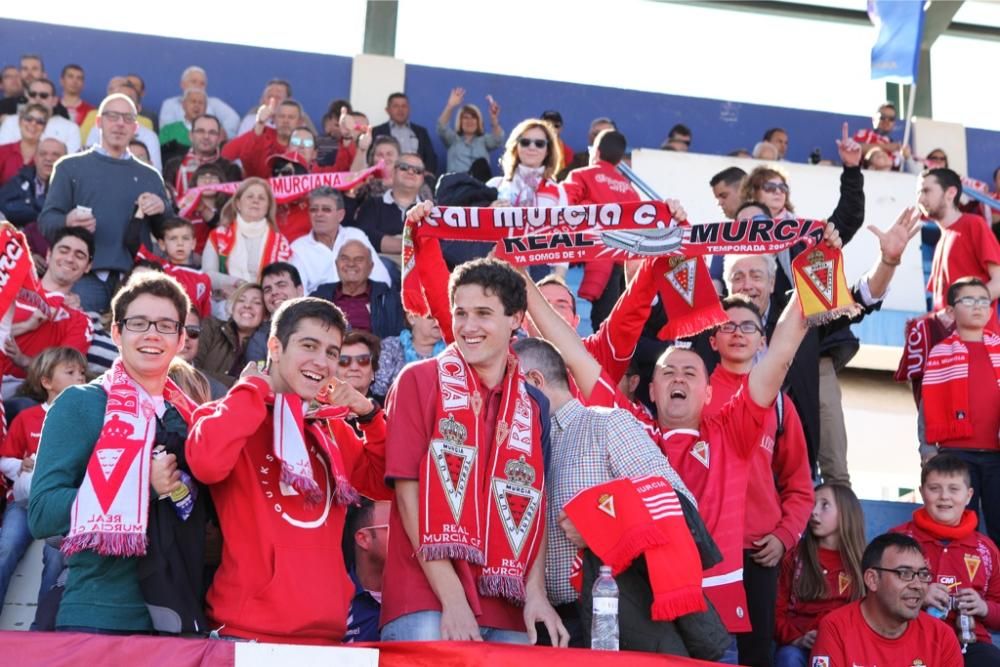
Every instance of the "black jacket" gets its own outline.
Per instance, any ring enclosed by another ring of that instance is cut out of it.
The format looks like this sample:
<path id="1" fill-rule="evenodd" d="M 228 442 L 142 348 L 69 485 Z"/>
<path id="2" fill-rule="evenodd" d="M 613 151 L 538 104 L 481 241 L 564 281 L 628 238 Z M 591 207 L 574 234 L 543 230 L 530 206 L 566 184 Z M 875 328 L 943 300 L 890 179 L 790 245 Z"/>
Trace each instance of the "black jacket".
<path id="1" fill-rule="evenodd" d="M 36 196 L 35 188 L 36 166 L 30 165 L 21 168 L 0 190 L 0 209 L 9 221 L 20 228 L 36 220 L 44 205 L 46 195 Z"/>
<path id="2" fill-rule="evenodd" d="M 431 174 L 437 174 L 438 170 L 438 165 L 437 156 L 433 148 L 430 136 L 426 128 L 410 121 L 409 126 L 418 140 L 418 153 L 424 164 L 425 170 Z M 380 136 L 391 136 L 390 127 L 388 120 L 387 122 L 372 128 L 372 137 L 374 139 Z"/>
<path id="3" fill-rule="evenodd" d="M 398 336 L 405 327 L 405 320 L 402 307 L 400 290 L 391 288 L 383 283 L 369 280 L 369 311 L 371 319 L 372 333 L 380 338 Z M 333 302 L 334 295 L 340 283 L 334 282 L 320 285 L 310 296 L 321 298 Z"/>

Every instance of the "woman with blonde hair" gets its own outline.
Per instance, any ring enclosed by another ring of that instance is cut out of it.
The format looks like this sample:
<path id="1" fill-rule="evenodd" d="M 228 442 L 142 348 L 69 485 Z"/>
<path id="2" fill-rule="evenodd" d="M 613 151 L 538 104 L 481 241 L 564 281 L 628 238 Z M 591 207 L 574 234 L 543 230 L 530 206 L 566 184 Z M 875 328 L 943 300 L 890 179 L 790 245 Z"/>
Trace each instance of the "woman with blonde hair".
<path id="1" fill-rule="evenodd" d="M 500 106 L 488 96 L 491 132 L 485 133 L 483 114 L 475 104 L 463 104 L 465 93 L 464 88 L 453 88 L 437 123 L 437 132 L 448 149 L 446 168 L 448 172 L 467 173 L 475 161 L 479 159 L 488 160 L 490 151 L 494 150 L 503 144 L 505 133 L 499 123 Z M 460 108 L 454 122 L 454 129 L 448 126 L 451 116 L 455 108 Z"/>
<path id="2" fill-rule="evenodd" d="M 562 155 L 557 133 L 549 122 L 538 119 L 527 119 L 518 124 L 510 134 L 501 161 L 504 176 L 492 178 L 487 184 L 498 189 L 498 205 L 507 206 L 540 207 L 564 206 L 568 204 L 566 192 L 563 186 L 553 179 L 562 166 Z"/>
<path id="3" fill-rule="evenodd" d="M 235 289 L 228 302 L 229 317 L 224 320 L 213 316 L 202 321 L 198 350 L 194 362 L 196 368 L 227 387 L 231 387 L 239 377 L 246 363 L 245 357 L 247 342 L 260 326 L 265 317 L 265 312 L 262 287 L 255 283 L 243 283 Z"/>

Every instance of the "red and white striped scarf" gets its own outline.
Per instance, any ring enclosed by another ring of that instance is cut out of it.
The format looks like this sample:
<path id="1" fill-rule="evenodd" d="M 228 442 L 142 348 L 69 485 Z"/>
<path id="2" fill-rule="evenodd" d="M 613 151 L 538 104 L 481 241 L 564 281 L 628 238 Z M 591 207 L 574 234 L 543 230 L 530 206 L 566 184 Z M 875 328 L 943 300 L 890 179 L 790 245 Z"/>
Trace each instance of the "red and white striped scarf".
<path id="1" fill-rule="evenodd" d="M 970 437 L 974 433 L 970 414 L 969 355 L 967 347 L 956 332 L 934 347 L 928 358 L 923 378 L 923 399 L 927 441 L 933 443 Z M 983 342 L 989 357 L 998 385 L 1000 385 L 1000 335 L 987 330 L 984 334 Z"/>

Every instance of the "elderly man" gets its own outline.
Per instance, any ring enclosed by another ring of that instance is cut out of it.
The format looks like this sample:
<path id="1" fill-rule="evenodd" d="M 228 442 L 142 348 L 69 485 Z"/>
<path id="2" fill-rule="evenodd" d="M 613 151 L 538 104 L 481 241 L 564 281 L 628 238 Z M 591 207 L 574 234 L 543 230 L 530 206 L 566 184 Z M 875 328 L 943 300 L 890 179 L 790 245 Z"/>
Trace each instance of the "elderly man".
<path id="1" fill-rule="evenodd" d="M 62 226 L 81 227 L 95 234 L 97 245 L 92 271 L 75 286 L 84 310 L 102 312 L 107 311 L 112 296 L 123 278 L 132 268 L 135 249 L 127 238 L 134 230 L 147 247 L 153 247 L 150 228 L 166 210 L 166 194 L 160 174 L 154 169 L 134 159 L 127 149 L 137 129 L 137 111 L 132 99 L 122 94 L 112 94 L 101 103 L 97 122 L 101 138 L 99 146 L 82 154 L 69 156 L 60 162 L 53 173 L 51 187 L 38 222 L 42 232 L 51 239 Z"/>
<path id="2" fill-rule="evenodd" d="M 373 265 L 371 280 L 391 286 L 390 274 L 363 231 L 355 227 L 346 227 L 342 225 L 345 213 L 343 197 L 340 192 L 327 186 L 322 186 L 309 193 L 309 214 L 312 231 L 291 243 L 292 263 L 299 270 L 306 293 L 313 293 L 323 282 L 339 281 L 335 260 L 344 244 L 352 240 L 363 243 L 369 251 Z"/>
<path id="3" fill-rule="evenodd" d="M 339 281 L 320 285 L 311 295 L 331 301 L 343 311 L 351 328 L 370 331 L 380 338 L 399 335 L 405 326 L 399 290 L 394 290 L 384 283 L 372 281 L 371 277 L 374 265 L 369 246 L 359 240 L 350 240 L 343 244 L 336 257 L 336 265 Z"/>
<path id="4" fill-rule="evenodd" d="M 182 119 L 165 124 L 161 124 L 159 134 L 159 141 L 165 149 L 172 141 L 184 147 L 191 147 L 190 131 L 194 120 L 206 113 L 208 97 L 203 88 L 187 88 L 181 97 Z"/>
<path id="5" fill-rule="evenodd" d="M 54 84 L 47 79 L 41 78 L 32 81 L 28 86 L 26 92 L 29 102 L 43 105 L 50 110 L 50 117 L 42 134 L 42 138 L 51 137 L 56 138 L 65 145 L 69 153 L 74 153 L 80 150 L 81 144 L 79 127 L 72 121 L 58 114 L 59 98 Z M 17 115 L 6 117 L 0 127 L 0 144 L 5 144 L 20 141 L 21 134 Z"/>
<path id="6" fill-rule="evenodd" d="M 43 208 L 55 162 L 66 154 L 66 146 L 56 138 L 47 138 L 40 141 L 33 164 L 25 166 L 9 181 L 0 190 L 0 209 L 9 221 L 22 228 L 30 225 L 30 229 L 25 230 L 33 250 L 43 255 L 49 244 L 39 232 L 34 224 Z"/>
<path id="7" fill-rule="evenodd" d="M 203 113 L 208 113 L 217 117 L 225 130 L 228 138 L 236 138 L 240 122 L 240 117 L 232 107 L 217 97 L 207 96 L 205 101 L 206 109 L 190 117 L 184 107 L 184 98 L 188 90 L 195 89 L 207 91 L 208 79 L 204 69 L 197 66 L 190 66 L 183 71 L 180 80 L 180 89 L 185 95 L 168 98 L 162 103 L 159 113 L 159 121 L 161 130 L 170 124 L 191 119 Z"/>
<path id="8" fill-rule="evenodd" d="M 293 99 L 286 99 L 280 102 L 273 98 L 258 108 L 255 124 L 252 131 L 246 133 L 227 143 L 222 150 L 222 156 L 231 161 L 239 159 L 242 163 L 245 175 L 266 178 L 271 177 L 271 170 L 268 164 L 269 156 L 286 152 L 293 131 L 302 124 L 303 114 L 301 105 Z M 268 124 L 273 118 L 273 128 Z"/>
<path id="9" fill-rule="evenodd" d="M 126 77 L 114 77 L 109 84 L 108 89 L 109 96 L 118 93 L 128 96 L 136 110 L 137 123 L 133 138 L 141 142 L 147 149 L 151 163 L 159 173 L 162 169 L 162 157 L 158 138 L 152 127 L 152 122 L 147 118 L 138 114 L 142 111 L 141 102 L 141 96 L 137 88 Z M 90 115 L 91 125 L 87 127 L 87 120 L 81 128 L 81 132 L 87 134 L 84 144 L 87 148 L 97 145 L 102 141 L 99 127 L 95 124 L 96 114 L 91 121 Z"/>
<path id="10" fill-rule="evenodd" d="M 382 136 L 391 136 L 397 139 L 401 148 L 401 153 L 414 153 L 418 155 L 424 168 L 431 173 L 437 173 L 437 157 L 431 143 L 430 136 L 426 128 L 411 122 L 409 101 L 405 93 L 397 92 L 388 96 L 386 112 L 389 117 L 387 122 L 372 128 L 372 139 Z"/>
<path id="11" fill-rule="evenodd" d="M 403 223 L 406 211 L 412 206 L 421 202 L 419 192 L 423 183 L 424 163 L 419 155 L 412 153 L 402 153 L 395 164 L 392 185 L 382 197 L 369 197 L 358 210 L 355 225 L 365 232 L 372 244 L 379 252 L 394 255 L 400 255 L 402 248 Z"/>
<path id="12" fill-rule="evenodd" d="M 188 132 L 189 149 L 186 154 L 173 157 L 165 163 L 163 172 L 164 180 L 168 187 L 173 187 L 176 199 L 180 200 L 189 188 L 194 187 L 195 173 L 200 166 L 206 164 L 216 164 L 220 169 L 226 182 L 241 181 L 242 171 L 239 166 L 222 157 L 220 151 L 222 136 L 222 128 L 217 118 L 207 114 L 194 117 Z"/>

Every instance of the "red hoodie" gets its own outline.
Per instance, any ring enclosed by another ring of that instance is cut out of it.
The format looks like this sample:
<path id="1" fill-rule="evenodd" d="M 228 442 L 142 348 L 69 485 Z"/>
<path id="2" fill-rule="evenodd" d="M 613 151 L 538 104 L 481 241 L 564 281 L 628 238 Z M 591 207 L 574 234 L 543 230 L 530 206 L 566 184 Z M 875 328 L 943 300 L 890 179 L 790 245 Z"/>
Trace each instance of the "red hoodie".
<path id="1" fill-rule="evenodd" d="M 273 128 L 265 127 L 259 136 L 252 129 L 226 143 L 222 148 L 221 153 L 224 158 L 231 161 L 241 160 L 245 177 L 258 177 L 266 179 L 272 175 L 268 163 L 268 158 L 274 154 L 284 152 L 285 146 L 279 143 L 276 132 Z"/>
<path id="2" fill-rule="evenodd" d="M 270 642 L 312 644 L 339 644 L 345 632 L 354 586 L 346 572 L 341 545 L 347 509 L 332 499 L 328 465 L 308 430 L 306 436 L 311 464 L 327 502 L 308 506 L 302 496 L 294 492 L 287 494 L 280 486 L 280 464 L 274 460 L 272 408 L 264 402 L 270 388 L 260 378 L 243 378 L 221 399 L 198 408 L 193 417 L 194 425 L 186 444 L 187 460 L 195 477 L 209 486 L 223 533 L 223 560 L 207 596 L 207 614 L 216 628 L 223 625 L 222 634 Z M 383 482 L 385 466 L 385 420 L 381 412 L 368 424 L 361 425 L 366 441 L 360 441 L 349 424 L 341 420 L 327 421 L 334 439 L 341 452 L 348 477 L 360 494 L 376 499 L 390 499 L 393 495 Z"/>

